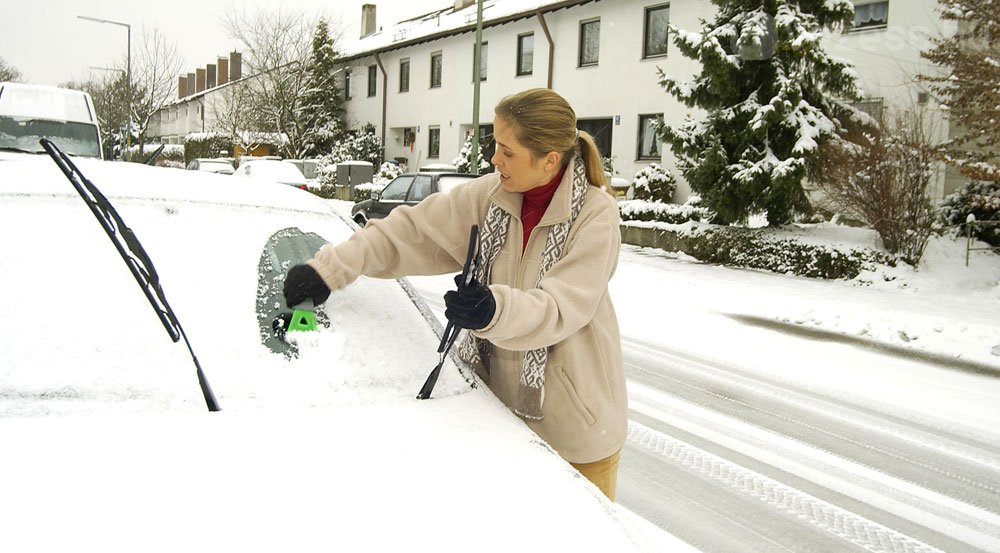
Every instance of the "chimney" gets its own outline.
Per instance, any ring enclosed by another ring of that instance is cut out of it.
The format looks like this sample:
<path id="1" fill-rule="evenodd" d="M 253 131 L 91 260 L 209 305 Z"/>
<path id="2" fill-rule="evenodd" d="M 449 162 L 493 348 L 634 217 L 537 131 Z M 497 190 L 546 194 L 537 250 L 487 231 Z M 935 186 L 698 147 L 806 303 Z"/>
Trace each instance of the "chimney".
<path id="1" fill-rule="evenodd" d="M 178 99 L 184 98 L 187 94 L 187 78 L 184 74 L 178 77 Z"/>
<path id="2" fill-rule="evenodd" d="M 230 81 L 235 81 L 240 79 L 242 75 L 242 57 L 241 53 L 235 51 L 230 53 L 229 78 Z"/>
<path id="3" fill-rule="evenodd" d="M 362 6 L 361 27 L 361 38 L 364 38 L 372 34 L 376 31 L 376 6 L 373 4 L 365 4 Z"/>
<path id="4" fill-rule="evenodd" d="M 217 70 L 215 64 L 206 64 L 206 88 L 209 89 L 216 87 L 217 83 Z"/>
<path id="5" fill-rule="evenodd" d="M 194 95 L 196 91 L 196 78 L 194 73 L 187 73 L 187 92 L 186 96 Z"/>
<path id="6" fill-rule="evenodd" d="M 228 58 L 224 57 L 219 57 L 217 61 L 217 85 L 220 86 L 227 83 L 229 80 L 229 62 Z"/>
<path id="7" fill-rule="evenodd" d="M 205 90 L 206 76 L 206 70 L 203 68 L 196 68 L 196 92 L 201 92 Z"/>
<path id="8" fill-rule="evenodd" d="M 474 0 L 454 0 L 454 11 L 458 11 L 467 7 L 477 2 Z"/>

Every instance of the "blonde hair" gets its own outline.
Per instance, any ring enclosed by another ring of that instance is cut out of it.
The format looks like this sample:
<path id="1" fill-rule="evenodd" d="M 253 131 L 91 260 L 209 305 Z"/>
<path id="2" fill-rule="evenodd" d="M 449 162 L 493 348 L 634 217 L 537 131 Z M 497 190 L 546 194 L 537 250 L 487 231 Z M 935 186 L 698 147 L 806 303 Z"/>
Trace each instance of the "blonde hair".
<path id="1" fill-rule="evenodd" d="M 581 155 L 585 166 L 586 176 L 591 185 L 608 190 L 608 185 L 600 153 L 591 135 L 584 131 L 579 131 L 576 126 L 576 114 L 569 104 L 563 97 L 549 89 L 543 88 L 534 88 L 510 95 L 502 99 L 495 108 L 495 114 L 512 124 L 518 142 L 528 148 L 536 158 L 541 158 L 553 151 L 560 153 L 565 166 L 576 152 Z"/>

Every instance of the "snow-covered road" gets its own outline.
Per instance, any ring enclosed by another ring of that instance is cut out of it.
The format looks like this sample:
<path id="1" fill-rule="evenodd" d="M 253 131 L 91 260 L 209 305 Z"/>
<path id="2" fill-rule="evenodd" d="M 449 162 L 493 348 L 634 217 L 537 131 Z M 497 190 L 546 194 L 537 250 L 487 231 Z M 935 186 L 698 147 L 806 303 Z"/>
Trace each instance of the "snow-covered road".
<path id="1" fill-rule="evenodd" d="M 1000 358 L 989 354 L 997 339 L 996 314 L 999 303 L 995 288 L 971 282 L 968 290 L 955 283 L 860 287 L 853 283 L 820 281 L 691 263 L 656 251 L 625 246 L 611 290 L 621 323 L 630 400 L 630 434 L 622 459 L 618 502 L 704 552 L 840 551 L 1000 551 Z M 440 315 L 442 294 L 453 283 L 448 276 L 410 278 Z"/>

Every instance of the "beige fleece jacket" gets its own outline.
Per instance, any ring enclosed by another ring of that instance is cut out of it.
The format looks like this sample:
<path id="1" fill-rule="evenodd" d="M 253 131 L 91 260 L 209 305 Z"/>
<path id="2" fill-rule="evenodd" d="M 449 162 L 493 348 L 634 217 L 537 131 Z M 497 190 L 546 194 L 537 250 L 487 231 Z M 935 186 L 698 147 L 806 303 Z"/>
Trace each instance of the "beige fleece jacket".
<path id="1" fill-rule="evenodd" d="M 618 323 L 607 287 L 616 267 L 620 245 L 619 215 L 616 200 L 599 188 L 590 187 L 583 209 L 572 227 L 562 257 L 535 287 L 549 227 L 569 218 L 572 168 L 568 169 L 547 210 L 529 238 L 522 256 L 521 194 L 504 192 L 496 174 L 487 175 L 457 187 L 447 194 L 435 194 L 413 207 L 398 207 L 385 219 L 373 220 L 344 243 L 324 246 L 310 262 L 333 291 L 346 286 L 361 275 L 380 278 L 459 272 L 466 254 L 470 226 L 482 223 L 491 201 L 512 214 L 507 239 L 492 267 L 490 287 L 496 301 L 496 313 L 488 326 L 474 334 L 492 342 L 489 387 L 508 407 L 515 403 L 523 351 L 549 346 L 541 421 L 524 421 L 568 462 L 585 463 L 604 459 L 622 448 L 627 432 L 627 402 Z"/>

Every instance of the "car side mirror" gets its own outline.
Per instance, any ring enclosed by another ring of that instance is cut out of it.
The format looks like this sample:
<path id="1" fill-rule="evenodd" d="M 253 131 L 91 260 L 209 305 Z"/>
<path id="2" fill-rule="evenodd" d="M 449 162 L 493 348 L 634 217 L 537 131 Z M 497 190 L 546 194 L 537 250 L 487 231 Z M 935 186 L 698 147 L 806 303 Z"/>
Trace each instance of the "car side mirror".
<path id="1" fill-rule="evenodd" d="M 374 191 L 370 193 L 370 199 L 374 201 L 378 201 L 380 196 L 380 192 Z"/>

